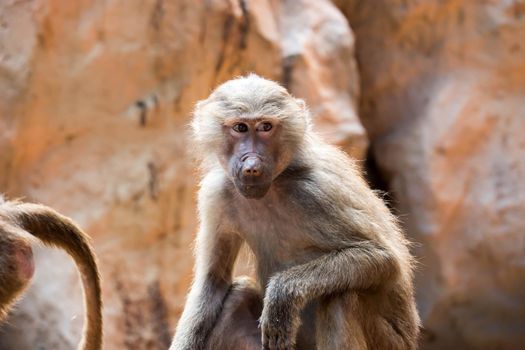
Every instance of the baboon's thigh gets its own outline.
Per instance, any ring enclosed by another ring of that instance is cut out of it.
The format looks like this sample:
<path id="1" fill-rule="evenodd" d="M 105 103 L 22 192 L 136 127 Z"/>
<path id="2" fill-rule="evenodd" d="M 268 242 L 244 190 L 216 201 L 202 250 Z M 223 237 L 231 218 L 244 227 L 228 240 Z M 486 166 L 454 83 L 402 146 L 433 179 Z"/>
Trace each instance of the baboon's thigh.
<path id="1" fill-rule="evenodd" d="M 317 315 L 316 330 L 316 341 L 318 350 L 364 350 L 368 349 L 364 330 L 359 317 L 360 307 L 358 297 L 353 293 L 340 294 L 340 295 L 323 298 L 319 303 Z"/>
<path id="2" fill-rule="evenodd" d="M 258 324 L 258 320 L 262 312 L 263 305 L 261 293 L 254 281 L 246 277 L 235 279 L 228 294 L 225 299 L 221 313 L 215 326 L 208 338 L 207 347 L 210 350 L 231 350 L 236 349 L 243 350 L 262 349 L 261 336 L 261 332 Z"/>

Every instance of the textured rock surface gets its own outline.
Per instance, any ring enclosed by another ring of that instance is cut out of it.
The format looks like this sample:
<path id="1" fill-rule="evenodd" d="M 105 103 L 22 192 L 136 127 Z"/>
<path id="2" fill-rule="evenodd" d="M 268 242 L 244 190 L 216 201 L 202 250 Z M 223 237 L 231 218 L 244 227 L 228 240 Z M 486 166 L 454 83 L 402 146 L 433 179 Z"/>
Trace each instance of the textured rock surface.
<path id="1" fill-rule="evenodd" d="M 521 349 L 525 343 L 525 113 L 525 3 L 521 1 L 452 1 L 351 1 L 338 3 L 347 15 L 357 38 L 356 49 L 360 67 L 362 94 L 360 116 L 370 136 L 375 160 L 394 195 L 405 225 L 413 238 L 419 243 L 416 247 L 421 263 L 417 280 L 419 309 L 426 329 L 422 349 Z"/>
<path id="2" fill-rule="evenodd" d="M 185 141 L 186 124 L 194 102 L 206 96 L 215 85 L 234 76 L 250 71 L 281 81 L 310 104 L 321 132 L 360 158 L 367 148 L 364 131 L 356 116 L 358 79 L 353 50 L 354 40 L 346 19 L 329 1 L 305 1 L 281 3 L 274 1 L 82 1 L 39 0 L 31 2 L 0 1 L 0 191 L 50 205 L 77 220 L 93 237 L 102 268 L 105 309 L 105 344 L 107 349 L 164 349 L 170 340 L 191 276 L 191 243 L 195 228 L 194 207 L 195 177 Z M 33 286 L 0 333 L 0 349 L 71 349 L 78 341 L 83 311 L 79 282 L 72 264 L 66 254 L 40 248 L 37 252 L 37 273 Z"/>
<path id="3" fill-rule="evenodd" d="M 423 349 L 520 349 L 525 342 L 525 174 L 525 5 L 523 1 L 398 1 L 333 0 L 341 12 L 328 0 L 266 1 L 161 1 L 82 1 L 38 0 L 30 2 L 0 0 L 0 191 L 48 204 L 73 217 L 92 235 L 102 266 L 106 324 L 105 344 L 107 349 L 165 349 L 176 323 L 191 276 L 191 243 L 195 229 L 194 206 L 195 176 L 184 134 L 193 103 L 207 95 L 216 84 L 250 70 L 282 82 L 296 95 L 306 99 L 316 117 L 317 129 L 360 159 L 368 146 L 363 128 L 357 120 L 356 108 L 373 145 L 369 164 L 375 163 L 413 240 L 421 263 L 417 278 L 419 308 L 425 325 Z M 77 342 L 82 324 L 81 292 L 74 267 L 65 254 L 47 249 L 37 250 L 37 274 L 33 286 L 0 333 L 0 349 L 72 349 Z"/>

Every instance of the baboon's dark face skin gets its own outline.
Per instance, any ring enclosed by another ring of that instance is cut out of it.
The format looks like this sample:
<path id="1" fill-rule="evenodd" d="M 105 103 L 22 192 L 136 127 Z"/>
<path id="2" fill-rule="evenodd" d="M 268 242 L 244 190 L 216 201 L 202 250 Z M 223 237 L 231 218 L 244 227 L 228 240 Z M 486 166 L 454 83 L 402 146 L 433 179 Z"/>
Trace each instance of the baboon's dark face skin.
<path id="1" fill-rule="evenodd" d="M 228 170 L 236 188 L 244 197 L 252 199 L 259 199 L 265 196 L 270 188 L 275 175 L 279 152 L 278 142 L 279 126 L 277 118 L 269 117 L 247 118 L 237 117 L 227 119 L 224 126 L 224 132 L 226 136 L 226 148 L 224 153 L 227 162 Z"/>

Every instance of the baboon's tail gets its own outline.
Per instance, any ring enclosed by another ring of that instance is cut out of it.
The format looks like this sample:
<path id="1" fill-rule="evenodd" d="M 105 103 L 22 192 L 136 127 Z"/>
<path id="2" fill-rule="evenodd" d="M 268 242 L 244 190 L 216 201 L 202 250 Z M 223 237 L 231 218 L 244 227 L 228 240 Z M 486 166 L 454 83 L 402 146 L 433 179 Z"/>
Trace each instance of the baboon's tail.
<path id="1" fill-rule="evenodd" d="M 24 229 L 41 240 L 44 244 L 61 248 L 70 254 L 77 265 L 82 281 L 86 314 L 84 325 L 83 337 L 78 348 L 85 350 L 100 350 L 102 346 L 102 335 L 103 331 L 102 308 L 100 277 L 98 270 L 96 258 L 88 236 L 70 219 L 43 205 L 18 202 L 4 202 L 0 196 L 0 206 L 8 210 L 10 216 Z"/>

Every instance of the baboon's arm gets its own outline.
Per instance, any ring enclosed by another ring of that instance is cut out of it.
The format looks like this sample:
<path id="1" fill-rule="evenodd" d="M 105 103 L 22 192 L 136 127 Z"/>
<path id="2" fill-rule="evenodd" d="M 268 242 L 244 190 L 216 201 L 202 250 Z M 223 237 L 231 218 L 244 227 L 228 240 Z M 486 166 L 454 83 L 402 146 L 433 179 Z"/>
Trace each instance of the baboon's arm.
<path id="1" fill-rule="evenodd" d="M 206 339 L 220 314 L 224 299 L 227 294 L 232 282 L 232 274 L 233 266 L 242 242 L 238 235 L 218 232 L 212 227 L 208 228 L 203 225 L 197 236 L 196 259 L 196 268 L 194 280 L 182 315 L 179 321 L 173 342 L 170 348 L 172 350 L 199 350 L 204 348 L 206 344 Z"/>
<path id="2" fill-rule="evenodd" d="M 301 265 L 294 266 L 272 277 L 267 288 L 264 301 L 264 308 L 261 320 L 261 326 L 263 334 L 263 345 L 272 349 L 291 348 L 294 342 L 299 325 L 300 312 L 307 302 L 319 297 L 349 290 L 363 290 L 378 286 L 394 277 L 398 271 L 398 263 L 392 254 L 386 249 L 371 241 L 363 241 L 327 254 Z"/>

